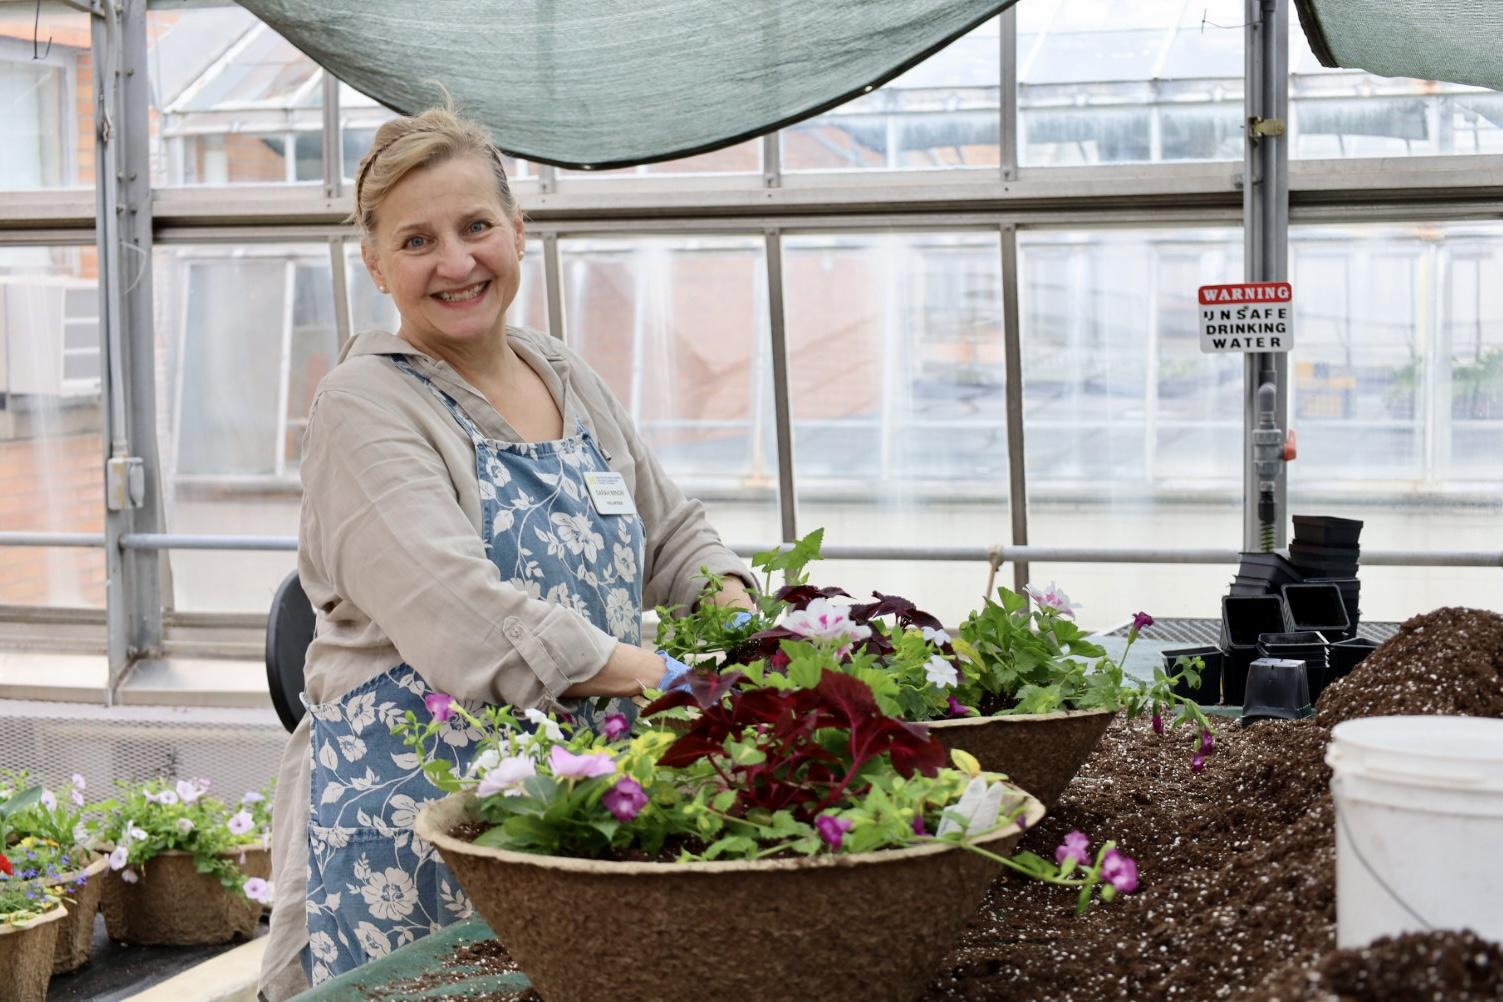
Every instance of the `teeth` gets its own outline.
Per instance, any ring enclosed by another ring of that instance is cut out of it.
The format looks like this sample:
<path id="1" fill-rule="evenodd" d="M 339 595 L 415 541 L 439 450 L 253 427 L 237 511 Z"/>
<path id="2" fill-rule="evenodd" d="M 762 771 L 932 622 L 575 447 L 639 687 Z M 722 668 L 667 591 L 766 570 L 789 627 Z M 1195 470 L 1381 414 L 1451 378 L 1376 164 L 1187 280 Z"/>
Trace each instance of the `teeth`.
<path id="1" fill-rule="evenodd" d="M 480 295 L 487 283 L 482 282 L 468 288 L 454 292 L 441 292 L 436 294 L 437 298 L 447 302 L 461 302 L 473 299 Z"/>

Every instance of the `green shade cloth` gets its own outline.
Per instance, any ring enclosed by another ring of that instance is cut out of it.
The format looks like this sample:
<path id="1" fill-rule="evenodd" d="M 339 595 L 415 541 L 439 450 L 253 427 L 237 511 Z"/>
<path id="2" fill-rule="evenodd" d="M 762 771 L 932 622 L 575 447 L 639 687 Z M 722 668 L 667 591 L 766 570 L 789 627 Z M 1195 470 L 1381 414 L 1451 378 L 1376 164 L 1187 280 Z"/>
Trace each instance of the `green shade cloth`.
<path id="1" fill-rule="evenodd" d="M 442 965 L 456 949 L 478 941 L 495 938 L 487 924 L 477 915 L 414 941 L 296 997 L 296 1002 L 347 1002 L 352 999 L 378 998 L 385 1002 L 431 1002 L 443 999 L 473 999 L 476 995 L 486 993 L 518 992 L 531 986 L 529 980 L 520 972 L 495 975 L 482 974 L 476 968 L 460 965 L 447 969 Z M 461 984 L 417 987 L 411 983 L 429 973 L 448 971 L 464 974 L 468 977 Z"/>
<path id="2" fill-rule="evenodd" d="M 333 74 L 384 105 L 409 114 L 438 102 L 442 83 L 461 111 L 490 125 L 497 145 L 509 154 L 560 166 L 605 169 L 686 156 L 737 143 L 820 113 L 892 78 L 1016 2 L 1009 0 L 512 0 L 239 0 L 246 7 Z"/>
<path id="3" fill-rule="evenodd" d="M 1406 77 L 1474 85 L 1497 89 L 1503 88 L 1503 0 L 1295 0 L 1298 16 L 1313 51 L 1324 66 L 1354 68 L 1385 76 Z"/>

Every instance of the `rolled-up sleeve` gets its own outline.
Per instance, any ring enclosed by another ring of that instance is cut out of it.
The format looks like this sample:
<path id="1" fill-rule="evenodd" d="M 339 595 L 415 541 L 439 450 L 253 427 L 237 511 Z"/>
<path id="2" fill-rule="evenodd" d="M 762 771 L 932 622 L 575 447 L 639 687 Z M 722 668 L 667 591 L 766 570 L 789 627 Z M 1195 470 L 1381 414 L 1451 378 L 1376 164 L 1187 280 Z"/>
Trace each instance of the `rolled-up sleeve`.
<path id="1" fill-rule="evenodd" d="M 540 600 L 500 580 L 477 531 L 459 503 L 455 484 L 435 444 L 425 440 L 414 421 L 355 393 L 330 388 L 320 395 L 310 416 L 303 455 L 303 558 L 320 566 L 340 601 L 348 600 L 388 636 L 400 655 L 435 689 L 466 698 L 552 708 L 571 685 L 596 675 L 617 645 L 615 639 L 572 610 Z"/>

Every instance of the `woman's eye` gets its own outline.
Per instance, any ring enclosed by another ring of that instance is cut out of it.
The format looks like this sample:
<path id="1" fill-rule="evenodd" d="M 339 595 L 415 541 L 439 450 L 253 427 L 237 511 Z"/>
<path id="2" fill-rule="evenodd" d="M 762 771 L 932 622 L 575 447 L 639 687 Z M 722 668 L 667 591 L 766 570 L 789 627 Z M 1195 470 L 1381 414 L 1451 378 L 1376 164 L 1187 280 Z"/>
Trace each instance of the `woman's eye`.
<path id="1" fill-rule="evenodd" d="M 490 225 L 487 221 L 481 220 L 476 220 L 470 224 L 469 231 L 473 233 L 482 232 L 489 229 Z"/>
<path id="2" fill-rule="evenodd" d="M 405 240 L 403 246 L 405 249 L 414 250 L 420 249 L 426 242 L 426 237 L 414 235 Z"/>

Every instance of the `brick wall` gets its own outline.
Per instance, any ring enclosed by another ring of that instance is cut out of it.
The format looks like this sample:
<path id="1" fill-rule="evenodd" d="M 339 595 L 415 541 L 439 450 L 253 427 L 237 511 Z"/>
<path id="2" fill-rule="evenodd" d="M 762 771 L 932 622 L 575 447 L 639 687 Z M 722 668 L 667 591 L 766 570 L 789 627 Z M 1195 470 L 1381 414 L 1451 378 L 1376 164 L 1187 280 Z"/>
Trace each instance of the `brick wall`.
<path id="1" fill-rule="evenodd" d="M 96 432 L 45 439 L 22 438 L 0 442 L 0 531 L 103 532 L 104 520 L 101 439 Z M 103 606 L 105 593 L 105 560 L 101 549 L 13 547 L 0 549 L 0 603 Z"/>

